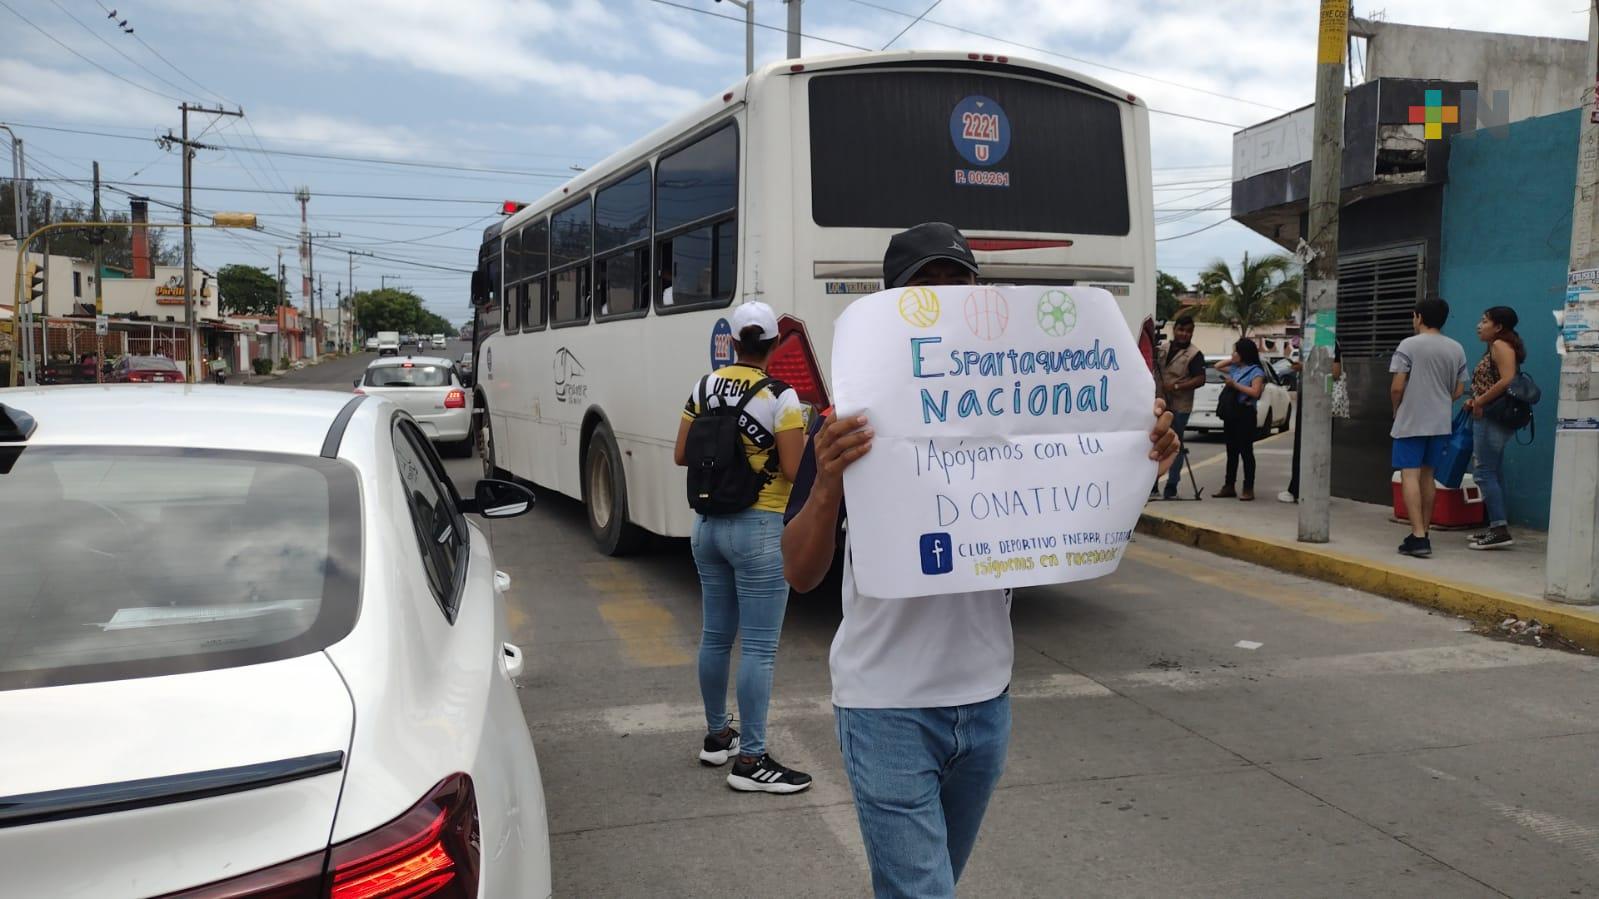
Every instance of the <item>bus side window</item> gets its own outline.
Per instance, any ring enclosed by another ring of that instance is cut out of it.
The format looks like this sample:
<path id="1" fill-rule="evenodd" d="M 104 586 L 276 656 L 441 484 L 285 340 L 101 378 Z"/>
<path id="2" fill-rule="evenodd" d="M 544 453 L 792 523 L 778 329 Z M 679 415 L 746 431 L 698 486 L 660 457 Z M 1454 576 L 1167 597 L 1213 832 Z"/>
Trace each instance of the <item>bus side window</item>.
<path id="1" fill-rule="evenodd" d="M 523 233 L 519 231 L 507 236 L 504 243 L 505 271 L 505 301 L 502 306 L 503 326 L 504 333 L 517 333 L 520 327 L 518 295 L 519 291 L 517 285 L 523 275 L 521 246 Z"/>
<path id="2" fill-rule="evenodd" d="M 737 266 L 738 137 L 736 122 L 729 121 L 690 144 L 662 157 L 656 168 L 655 190 L 657 271 L 663 280 L 656 299 L 662 311 L 725 306 L 734 295 Z"/>
<path id="3" fill-rule="evenodd" d="M 591 199 L 585 198 L 575 204 L 555 213 L 551 221 L 551 275 L 549 311 L 550 324 L 555 326 L 585 324 L 590 316 L 592 284 L 590 258 L 592 247 L 591 216 Z"/>
<path id="4" fill-rule="evenodd" d="M 595 195 L 594 218 L 595 263 L 594 268 L 596 319 L 601 320 L 646 314 L 648 307 L 651 190 L 649 166 L 643 166 L 619 181 L 599 189 Z"/>

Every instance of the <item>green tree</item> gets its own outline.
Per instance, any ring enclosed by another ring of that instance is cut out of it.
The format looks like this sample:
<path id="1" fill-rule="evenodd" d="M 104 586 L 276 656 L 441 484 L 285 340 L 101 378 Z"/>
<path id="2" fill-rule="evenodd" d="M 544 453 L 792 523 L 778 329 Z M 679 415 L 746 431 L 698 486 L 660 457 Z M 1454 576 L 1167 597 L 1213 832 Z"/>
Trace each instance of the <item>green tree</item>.
<path id="1" fill-rule="evenodd" d="M 1301 305 L 1297 266 L 1292 258 L 1284 254 L 1273 254 L 1252 258 L 1246 253 L 1236 274 L 1226 261 L 1217 259 L 1200 273 L 1200 283 L 1206 290 L 1207 306 L 1202 316 L 1205 320 L 1237 327 L 1241 338 L 1260 325 L 1285 319 Z"/>
<path id="2" fill-rule="evenodd" d="M 279 285 L 275 278 L 262 268 L 237 264 L 222 266 L 217 275 L 219 294 L 219 310 L 225 313 L 240 314 L 272 314 L 279 304 Z"/>
<path id="3" fill-rule="evenodd" d="M 1180 306 L 1179 296 L 1187 291 L 1187 286 L 1178 278 L 1163 271 L 1157 271 L 1156 289 L 1157 301 L 1156 318 L 1160 321 L 1169 321 L 1176 317 Z"/>

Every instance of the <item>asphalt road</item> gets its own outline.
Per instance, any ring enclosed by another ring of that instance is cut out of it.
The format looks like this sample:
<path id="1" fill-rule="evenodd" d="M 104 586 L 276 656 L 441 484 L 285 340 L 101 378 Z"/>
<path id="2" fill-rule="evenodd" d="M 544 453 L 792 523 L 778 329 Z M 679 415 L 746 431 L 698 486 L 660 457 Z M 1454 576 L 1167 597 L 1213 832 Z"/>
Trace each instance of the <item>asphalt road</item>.
<path id="1" fill-rule="evenodd" d="M 1593 769 L 1599 726 L 1599 660 L 1492 641 L 1447 616 L 1157 541 L 1140 540 L 1115 576 L 1097 582 L 1019 592 L 1013 614 L 1017 642 L 1011 757 L 961 888 L 968 896 L 1272 896 L 1561 897 L 1599 895 L 1599 817 Z M 791 599 L 778 661 L 770 730 L 773 755 L 816 776 L 813 790 L 789 797 L 735 793 L 694 758 L 703 728 L 694 667 L 699 619 L 698 581 L 684 541 L 661 541 L 644 555 L 618 561 L 593 550 L 579 504 L 541 490 L 539 508 L 524 518 L 487 523 L 499 567 L 512 576 L 510 619 L 528 658 L 520 693 L 544 772 L 559 896 L 864 896 L 869 880 L 828 706 L 827 650 L 838 616 L 836 601 L 805 597 Z M 348 389 L 365 360 L 359 356 L 293 374 L 276 384 Z M 1262 499 L 1283 486 L 1291 436 L 1262 445 Z M 1220 483 L 1219 443 L 1199 442 L 1195 475 L 1209 493 Z M 446 460 L 460 491 L 470 491 L 478 462 Z"/>

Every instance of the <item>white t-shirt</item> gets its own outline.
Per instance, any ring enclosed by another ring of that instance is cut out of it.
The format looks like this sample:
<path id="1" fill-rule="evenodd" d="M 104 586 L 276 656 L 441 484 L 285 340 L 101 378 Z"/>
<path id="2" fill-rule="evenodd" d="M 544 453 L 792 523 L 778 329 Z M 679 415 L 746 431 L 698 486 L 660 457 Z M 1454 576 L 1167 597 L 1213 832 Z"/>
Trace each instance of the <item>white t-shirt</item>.
<path id="1" fill-rule="evenodd" d="M 831 647 L 830 660 L 833 704 L 844 708 L 924 708 L 960 706 L 985 701 L 1000 695 L 1010 683 L 1015 655 L 1010 617 L 1011 595 L 1007 589 L 903 599 L 884 599 L 861 595 L 856 591 L 848 536 L 846 532 L 842 588 L 842 620 Z"/>

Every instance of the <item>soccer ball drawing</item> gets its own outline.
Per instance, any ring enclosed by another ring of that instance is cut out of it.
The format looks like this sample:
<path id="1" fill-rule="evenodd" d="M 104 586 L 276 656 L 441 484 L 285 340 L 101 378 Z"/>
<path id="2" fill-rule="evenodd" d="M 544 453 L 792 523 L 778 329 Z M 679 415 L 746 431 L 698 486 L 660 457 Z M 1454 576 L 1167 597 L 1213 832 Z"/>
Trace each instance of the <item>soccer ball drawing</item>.
<path id="1" fill-rule="evenodd" d="M 940 316 L 940 304 L 936 293 L 927 287 L 914 287 L 905 290 L 899 297 L 898 308 L 901 316 L 907 323 L 919 328 L 927 328 L 937 323 Z"/>
<path id="2" fill-rule="evenodd" d="M 1064 292 L 1051 290 L 1044 293 L 1040 296 L 1037 307 L 1037 318 L 1040 328 L 1048 335 L 1054 337 L 1062 337 L 1074 329 L 1077 322 L 1077 312 L 1074 300 Z"/>
<path id="3" fill-rule="evenodd" d="M 1008 324 L 1009 315 L 1008 304 L 1000 292 L 991 288 L 980 288 L 971 292 L 964 301 L 964 312 L 967 325 L 975 337 L 985 340 L 993 340 L 1003 335 Z"/>

